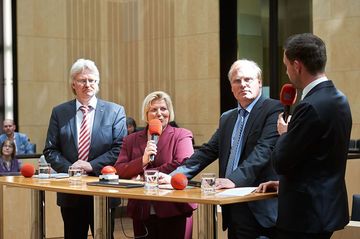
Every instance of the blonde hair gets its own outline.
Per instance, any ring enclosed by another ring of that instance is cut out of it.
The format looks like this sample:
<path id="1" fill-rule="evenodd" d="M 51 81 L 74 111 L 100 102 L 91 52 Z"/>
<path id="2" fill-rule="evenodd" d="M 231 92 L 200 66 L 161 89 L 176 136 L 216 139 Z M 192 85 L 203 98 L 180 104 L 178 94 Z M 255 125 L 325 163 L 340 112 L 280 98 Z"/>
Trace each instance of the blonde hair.
<path id="1" fill-rule="evenodd" d="M 174 121 L 175 118 L 173 106 L 170 96 L 166 93 L 162 91 L 154 91 L 147 95 L 144 100 L 142 106 L 142 120 L 146 122 L 147 122 L 147 114 L 150 108 L 151 104 L 154 100 L 164 100 L 167 106 L 169 112 L 170 120 L 168 121 Z"/>

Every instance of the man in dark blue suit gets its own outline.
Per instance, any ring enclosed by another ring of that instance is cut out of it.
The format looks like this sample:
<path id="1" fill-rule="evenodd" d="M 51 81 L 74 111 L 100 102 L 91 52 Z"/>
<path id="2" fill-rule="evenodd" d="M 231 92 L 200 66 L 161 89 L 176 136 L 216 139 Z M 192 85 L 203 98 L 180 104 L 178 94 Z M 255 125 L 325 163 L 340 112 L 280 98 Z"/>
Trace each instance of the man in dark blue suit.
<path id="1" fill-rule="evenodd" d="M 223 113 L 220 119 L 219 127 L 210 140 L 199 149 L 181 166 L 171 173 L 172 175 L 180 172 L 185 174 L 188 178 L 192 178 L 208 165 L 219 158 L 219 177 L 216 181 L 216 189 L 227 188 L 257 186 L 262 180 L 276 180 L 277 176 L 273 170 L 270 161 L 270 156 L 278 136 L 276 125 L 277 117 L 282 108 L 278 100 L 268 99 L 261 95 L 262 83 L 261 70 L 255 62 L 246 60 L 238 60 L 232 66 L 228 74 L 233 94 L 238 102 L 238 107 Z M 242 203 L 222 206 L 223 222 L 223 229 L 228 229 L 228 238 L 256 238 L 262 235 L 272 237 L 272 232 L 276 219 L 277 199 L 270 199 L 256 202 Z M 240 137 L 242 143 L 236 144 L 236 132 L 239 127 L 243 128 Z M 238 123 L 241 119 L 245 120 L 241 127 Z M 230 159 L 233 150 L 234 158 Z M 241 116 L 240 111 L 246 112 Z"/>
<path id="2" fill-rule="evenodd" d="M 268 188 L 277 188 L 279 202 L 277 226 L 279 239 L 291 238 L 296 239 L 325 239 L 330 238 L 333 232 L 343 228 L 349 222 L 347 193 L 345 183 L 345 175 L 348 147 L 352 124 L 351 111 L 346 97 L 343 93 L 336 89 L 332 81 L 328 80 L 325 74 L 326 56 L 326 50 L 324 42 L 318 37 L 309 33 L 293 35 L 285 42 L 283 59 L 291 83 L 302 92 L 301 100 L 294 110 L 293 115 L 286 123 L 280 114 L 278 120 L 278 130 L 280 136 L 272 155 L 274 166 L 280 178 L 279 182 L 271 182 L 260 185 L 258 191 L 264 191 Z"/>
<path id="3" fill-rule="evenodd" d="M 90 60 L 78 59 L 73 65 L 70 71 L 71 85 L 73 91 L 76 99 L 70 101 L 56 106 L 52 111 L 44 151 L 46 159 L 54 170 L 59 173 L 67 173 L 70 166 L 72 166 L 83 169 L 88 175 L 98 176 L 104 166 L 114 164 L 119 154 L 122 143 L 123 137 L 127 135 L 125 111 L 123 107 L 114 103 L 101 100 L 96 97 L 99 87 L 100 75 L 95 63 Z M 87 238 L 89 225 L 93 233 L 93 197 L 87 196 L 58 193 L 57 199 L 57 203 L 61 208 L 61 212 L 64 223 L 64 233 L 66 239 L 72 238 L 77 239 Z M 87 124 L 89 125 L 90 141 L 90 145 L 89 150 L 85 150 L 85 156 L 80 159 L 78 151 L 79 147 L 81 127 L 84 113 L 82 111 L 83 106 L 88 107 L 87 118 Z"/>

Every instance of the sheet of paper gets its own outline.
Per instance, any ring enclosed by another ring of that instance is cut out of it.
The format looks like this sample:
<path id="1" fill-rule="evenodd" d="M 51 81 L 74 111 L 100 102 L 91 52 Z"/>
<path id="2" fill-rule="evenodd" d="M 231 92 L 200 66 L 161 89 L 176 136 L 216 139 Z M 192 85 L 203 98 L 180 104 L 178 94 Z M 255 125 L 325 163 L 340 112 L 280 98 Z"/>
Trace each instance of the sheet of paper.
<path id="1" fill-rule="evenodd" d="M 215 194 L 218 196 L 244 196 L 249 194 L 253 192 L 257 187 L 242 187 L 238 188 L 228 189 L 222 192 Z"/>
<path id="2" fill-rule="evenodd" d="M 59 179 L 63 178 L 67 178 L 70 176 L 66 173 L 51 173 L 50 176 L 50 178 L 55 178 Z M 35 175 L 32 177 L 37 178 L 38 178 L 38 175 Z"/>
<path id="3" fill-rule="evenodd" d="M 163 189 L 174 190 L 174 189 L 171 184 L 160 184 L 158 185 L 159 189 Z M 186 189 L 188 189 L 195 188 L 193 186 L 187 186 Z"/>
<path id="4" fill-rule="evenodd" d="M 174 189 L 171 184 L 160 184 L 158 185 L 159 189 Z"/>

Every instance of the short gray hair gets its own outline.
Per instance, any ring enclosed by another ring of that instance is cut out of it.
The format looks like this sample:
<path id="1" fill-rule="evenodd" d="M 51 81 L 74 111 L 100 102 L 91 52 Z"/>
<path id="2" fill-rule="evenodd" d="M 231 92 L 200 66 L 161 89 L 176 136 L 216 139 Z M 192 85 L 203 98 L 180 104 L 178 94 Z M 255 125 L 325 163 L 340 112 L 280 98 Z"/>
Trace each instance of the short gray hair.
<path id="1" fill-rule="evenodd" d="M 75 80 L 75 76 L 81 73 L 85 70 L 91 71 L 89 72 L 94 75 L 96 81 L 98 85 L 100 81 L 100 76 L 98 68 L 92 60 L 80 58 L 74 62 L 70 70 L 70 83 L 71 83 Z M 73 93 L 76 94 L 74 89 L 72 89 Z"/>
<path id="2" fill-rule="evenodd" d="M 249 60 L 245 59 L 242 59 L 235 61 L 232 65 L 228 73 L 228 78 L 231 83 L 231 78 L 234 72 L 238 70 L 243 67 L 250 67 L 254 69 L 257 75 L 258 79 L 262 81 L 262 71 L 256 62 Z"/>

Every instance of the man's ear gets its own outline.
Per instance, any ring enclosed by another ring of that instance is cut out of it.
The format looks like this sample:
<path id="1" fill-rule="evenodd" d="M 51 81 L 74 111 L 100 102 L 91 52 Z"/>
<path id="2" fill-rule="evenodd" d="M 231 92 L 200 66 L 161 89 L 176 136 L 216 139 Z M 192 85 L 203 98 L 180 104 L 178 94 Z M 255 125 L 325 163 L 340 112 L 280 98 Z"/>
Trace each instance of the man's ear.
<path id="1" fill-rule="evenodd" d="M 302 64 L 300 61 L 296 60 L 294 60 L 293 65 L 294 68 L 298 74 L 300 74 L 302 70 L 303 65 Z"/>

